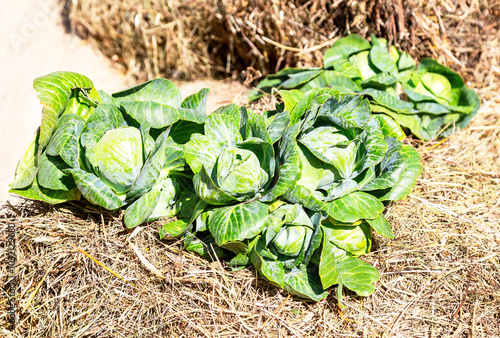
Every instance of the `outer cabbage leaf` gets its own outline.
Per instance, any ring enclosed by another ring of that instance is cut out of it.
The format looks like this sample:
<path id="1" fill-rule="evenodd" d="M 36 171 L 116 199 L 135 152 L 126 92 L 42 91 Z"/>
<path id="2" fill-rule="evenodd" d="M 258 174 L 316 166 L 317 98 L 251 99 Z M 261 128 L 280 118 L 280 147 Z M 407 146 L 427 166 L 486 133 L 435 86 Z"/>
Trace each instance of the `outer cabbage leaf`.
<path id="1" fill-rule="evenodd" d="M 56 128 L 47 146 L 46 151 L 48 155 L 55 156 L 60 156 L 65 161 L 68 166 L 75 167 L 79 167 L 80 147 L 79 142 L 80 136 L 84 128 L 85 122 L 82 118 L 74 114 L 64 114 L 59 120 Z"/>
<path id="2" fill-rule="evenodd" d="M 404 144 L 401 151 L 401 155 L 405 158 L 407 169 L 404 174 L 401 180 L 394 186 L 386 192 L 385 192 L 378 198 L 382 201 L 389 200 L 399 200 L 407 196 L 411 191 L 422 171 L 420 157 L 416 149 L 412 147 Z"/>
<path id="3" fill-rule="evenodd" d="M 379 124 L 384 135 L 388 137 L 394 137 L 401 141 L 405 138 L 406 135 L 405 135 L 400 126 L 396 121 L 389 116 L 380 114 L 378 114 L 374 116 L 376 117 L 379 122 Z"/>
<path id="4" fill-rule="evenodd" d="M 327 297 L 328 292 L 324 290 L 319 277 L 317 274 L 317 269 L 311 266 L 301 265 L 285 275 L 284 285 L 284 289 L 301 298 L 309 299 L 315 301 L 321 300 Z"/>
<path id="5" fill-rule="evenodd" d="M 326 100 L 319 111 L 319 116 L 328 119 L 332 122 L 344 128 L 363 128 L 370 119 L 370 109 L 368 100 L 364 99 L 359 95 L 351 94 L 344 94 L 336 93 Z"/>
<path id="6" fill-rule="evenodd" d="M 409 102 L 402 101 L 399 97 L 386 91 L 383 91 L 371 88 L 367 88 L 360 92 L 360 94 L 369 96 L 378 104 L 399 112 L 409 111 L 413 108 L 413 104 Z"/>
<path id="7" fill-rule="evenodd" d="M 416 65 L 415 61 L 406 52 L 402 52 L 398 60 L 398 63 L 397 63 L 399 71 L 402 71 L 410 69 L 415 69 Z"/>
<path id="8" fill-rule="evenodd" d="M 268 133 L 271 138 L 271 143 L 273 144 L 280 140 L 290 123 L 290 115 L 288 111 L 284 111 L 276 114 L 273 117 L 267 128 Z"/>
<path id="9" fill-rule="evenodd" d="M 289 77 L 287 80 L 280 84 L 280 88 L 287 89 L 292 89 L 297 87 L 310 81 L 320 74 L 323 71 L 319 70 L 304 70 L 304 71 L 289 75 Z"/>
<path id="10" fill-rule="evenodd" d="M 361 87 L 354 81 L 351 78 L 336 70 L 335 71 L 325 70 L 312 80 L 302 86 L 300 90 L 304 92 L 314 88 L 330 87 L 341 92 L 353 92 L 360 91 Z"/>
<path id="11" fill-rule="evenodd" d="M 189 142 L 184 145 L 184 158 L 192 170 L 195 174 L 199 173 L 202 167 L 205 167 L 210 173 L 215 164 L 218 156 L 222 150 L 221 145 L 214 139 L 201 134 L 193 134 Z"/>
<path id="12" fill-rule="evenodd" d="M 396 63 L 388 52 L 387 47 L 379 45 L 374 45 L 371 49 L 369 54 L 370 60 L 376 68 L 382 72 L 386 72 L 391 74 L 397 72 L 397 68 Z"/>
<path id="13" fill-rule="evenodd" d="M 371 219 L 366 220 L 375 231 L 381 235 L 382 235 L 389 238 L 394 238 L 394 236 L 391 228 L 384 214 L 380 214 L 377 218 L 370 220 Z"/>
<path id="14" fill-rule="evenodd" d="M 176 144 L 172 139 L 168 137 L 168 130 L 165 130 L 157 139 L 153 149 L 152 149 L 141 170 L 127 194 L 127 198 L 133 198 L 136 196 L 141 195 L 151 189 L 160 175 L 161 170 L 165 167 L 167 161 L 171 163 L 176 162 L 180 164 L 184 162 L 182 161 L 183 154 L 182 147 Z"/>
<path id="15" fill-rule="evenodd" d="M 328 203 L 328 215 L 334 219 L 346 223 L 353 223 L 361 219 L 375 219 L 384 209 L 384 205 L 375 197 L 362 191 L 357 191 Z"/>
<path id="16" fill-rule="evenodd" d="M 40 129 L 38 129 L 33 140 L 28 147 L 25 153 L 18 163 L 16 169 L 13 182 L 9 185 L 13 190 L 26 188 L 31 185 L 36 176 L 38 169 L 39 143 Z"/>
<path id="17" fill-rule="evenodd" d="M 379 280 L 380 276 L 378 272 L 374 267 L 358 258 L 352 256 L 347 252 L 340 248 L 330 241 L 327 234 L 325 234 L 321 253 L 319 273 L 323 287 L 327 288 L 334 284 L 338 284 L 337 291 L 337 296 L 340 301 L 342 298 L 342 288 L 346 287 L 361 296 L 368 296 L 374 292 L 375 288 L 375 282 Z"/>
<path id="18" fill-rule="evenodd" d="M 336 41 L 332 46 L 332 47 L 325 52 L 323 62 L 325 68 L 329 68 L 336 61 L 343 58 L 346 58 L 351 55 L 370 48 L 370 44 L 365 39 L 360 36 L 356 34 L 351 34 L 347 36 Z"/>
<path id="19" fill-rule="evenodd" d="M 402 144 L 396 139 L 392 138 L 388 138 L 388 147 L 384 157 L 378 168 L 378 173 L 377 177 L 363 186 L 362 191 L 368 191 L 379 190 L 389 188 L 398 183 L 402 178 L 407 169 L 406 160 L 402 154 Z"/>
<path id="20" fill-rule="evenodd" d="M 124 222 L 127 228 L 131 228 L 153 219 L 168 215 L 169 207 L 174 204 L 178 185 L 176 181 L 169 177 L 158 180 L 158 181 L 148 193 L 144 194 L 127 208 L 124 217 Z"/>
<path id="21" fill-rule="evenodd" d="M 178 88 L 170 81 L 166 79 L 157 79 L 148 81 L 123 91 L 115 93 L 112 96 L 117 103 L 140 101 L 138 102 L 151 102 L 174 108 L 180 107 L 182 102 L 181 94 Z"/>
<path id="22" fill-rule="evenodd" d="M 74 200 L 79 200 L 81 195 L 79 190 L 75 188 L 68 190 L 54 190 L 45 188 L 39 185 L 35 176 L 32 183 L 27 187 L 19 189 L 10 189 L 9 192 L 25 198 L 42 201 L 52 204 L 58 204 Z"/>
<path id="23" fill-rule="evenodd" d="M 185 108 L 197 111 L 201 113 L 205 114 L 207 101 L 208 99 L 209 89 L 205 88 L 196 93 L 189 96 L 184 99 L 181 105 L 182 108 Z"/>
<path id="24" fill-rule="evenodd" d="M 206 202 L 213 205 L 225 205 L 233 203 L 244 200 L 246 198 L 244 197 L 237 198 L 219 188 L 207 171 L 203 166 L 200 171 L 194 176 L 193 181 L 195 190 L 198 195 L 202 199 Z"/>
<path id="25" fill-rule="evenodd" d="M 359 256 L 368 253 L 371 248 L 371 238 L 370 227 L 367 223 L 363 222 L 357 225 L 351 224 L 335 223 L 337 222 L 332 223 L 328 221 L 323 221 L 322 226 L 323 230 L 329 241 L 333 243 L 340 248 L 348 252 L 354 256 Z"/>
<path id="26" fill-rule="evenodd" d="M 261 201 L 266 202 L 271 201 L 287 192 L 296 182 L 299 178 L 300 172 L 300 157 L 295 138 L 299 131 L 299 126 L 295 124 L 295 126 L 288 128 L 281 140 L 278 148 L 279 152 L 276 157 L 276 167 L 279 168 L 271 188 L 267 192 L 261 199 Z"/>
<path id="27" fill-rule="evenodd" d="M 39 146 L 43 149 L 48 143 L 56 126 L 58 118 L 64 111 L 72 93 L 72 89 L 80 89 L 90 93 L 91 91 L 95 92 L 92 82 L 86 77 L 77 73 L 65 72 L 55 72 L 35 79 L 33 85 L 38 94 L 40 102 L 43 106 L 42 115 L 42 120 L 40 130 Z M 97 93 L 89 95 L 97 95 Z"/>
<path id="28" fill-rule="evenodd" d="M 359 70 L 363 81 L 371 78 L 377 75 L 377 68 L 374 66 L 369 57 L 370 51 L 365 51 L 354 55 L 350 58 L 351 64 Z"/>
<path id="29" fill-rule="evenodd" d="M 348 60 L 344 59 L 340 59 L 334 62 L 333 61 L 333 66 L 336 72 L 340 73 L 349 78 L 355 80 L 363 78 L 359 70 L 351 64 Z"/>
<path id="30" fill-rule="evenodd" d="M 242 203 L 230 206 L 222 207 L 213 210 L 209 216 L 207 225 L 215 240 L 218 245 L 224 245 L 232 242 L 241 241 L 252 238 L 260 234 L 266 225 L 268 213 L 268 205 L 257 201 L 246 203 Z"/>
<path id="31" fill-rule="evenodd" d="M 128 102 L 121 102 L 122 106 L 131 117 L 140 124 L 149 123 L 154 128 L 160 129 L 171 125 L 179 120 L 179 114 L 176 108 L 155 102 L 145 101 L 132 101 Z"/>
<path id="32" fill-rule="evenodd" d="M 58 156 L 49 156 L 44 152 L 40 158 L 39 169 L 37 175 L 37 180 L 39 185 L 48 189 L 57 190 L 69 190 L 75 187 L 74 181 L 71 176 L 64 173 L 63 170 L 70 167 Z"/>
<path id="33" fill-rule="evenodd" d="M 123 204 L 122 200 L 116 195 L 114 191 L 99 178 L 93 174 L 77 168 L 67 169 L 65 171 L 73 176 L 76 185 L 82 196 L 92 203 L 103 207 L 109 210 L 114 210 L 120 208 Z"/>

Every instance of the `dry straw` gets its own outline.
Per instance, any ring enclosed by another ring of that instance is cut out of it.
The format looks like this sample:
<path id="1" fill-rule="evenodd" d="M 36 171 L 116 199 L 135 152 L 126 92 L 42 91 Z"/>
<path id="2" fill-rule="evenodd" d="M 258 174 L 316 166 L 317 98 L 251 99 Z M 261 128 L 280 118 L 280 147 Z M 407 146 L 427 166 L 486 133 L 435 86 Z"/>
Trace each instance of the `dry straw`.
<path id="1" fill-rule="evenodd" d="M 500 71 L 498 25 L 500 21 L 500 2 L 496 0 L 440 1 L 404 0 L 339 0 L 335 1 L 317 0 L 272 0 L 194 0 L 190 1 L 168 0 L 74 0 L 69 8 L 69 15 L 73 28 L 80 36 L 90 38 L 103 53 L 119 63 L 128 74 L 140 80 L 161 76 L 186 79 L 207 76 L 255 77 L 262 74 L 273 73 L 286 66 L 320 66 L 323 51 L 343 34 L 357 33 L 366 37 L 373 33 L 388 38 L 389 42 L 407 51 L 414 57 L 430 56 L 463 73 L 467 80 L 480 78 L 478 86 L 491 85 Z"/>

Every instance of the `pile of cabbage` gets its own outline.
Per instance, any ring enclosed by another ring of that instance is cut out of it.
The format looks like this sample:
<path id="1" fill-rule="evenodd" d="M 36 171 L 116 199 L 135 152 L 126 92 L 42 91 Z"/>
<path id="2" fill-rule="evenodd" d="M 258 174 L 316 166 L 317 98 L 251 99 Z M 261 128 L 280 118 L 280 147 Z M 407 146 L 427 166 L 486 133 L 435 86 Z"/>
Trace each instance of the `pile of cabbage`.
<path id="1" fill-rule="evenodd" d="M 67 72 L 57 72 L 35 79 L 34 85 L 43 108 L 41 125 L 36 132 L 34 139 L 17 165 L 14 180 L 10 185 L 11 192 L 23 197 L 55 204 L 78 199 L 82 196 L 90 202 L 109 210 L 114 210 L 126 206 L 125 222 L 132 227 L 146 221 L 174 215 L 173 205 L 179 190 L 192 189 L 191 172 L 186 170 L 183 154 L 183 144 L 189 140 L 192 133 L 203 130 L 206 117 L 205 108 L 208 90 L 203 90 L 182 100 L 179 89 L 172 83 L 165 79 L 150 81 L 111 96 L 101 91 L 96 91 L 90 79 L 79 74 Z M 141 203 L 143 207 L 139 212 L 137 205 Z M 150 203 L 142 203 L 145 198 Z"/>
<path id="2" fill-rule="evenodd" d="M 336 285 L 339 300 L 344 287 L 364 297 L 373 293 L 379 274 L 375 268 L 358 257 L 370 251 L 373 231 L 390 239 L 394 236 L 383 212 L 388 202 L 402 199 L 409 194 L 421 172 L 420 157 L 414 148 L 401 142 L 405 135 L 397 123 L 387 115 L 371 115 L 369 101 L 356 94 L 344 94 L 329 88 L 317 88 L 306 91 L 279 91 L 284 101 L 262 115 L 232 104 L 221 107 L 207 116 L 205 110 L 208 89 L 182 100 L 178 89 L 169 80 L 157 79 L 112 95 L 94 89 L 89 79 L 75 73 L 53 73 L 35 80 L 35 87 L 44 106 L 42 123 L 33 142 L 19 163 L 11 191 L 21 196 L 54 204 L 83 198 L 108 210 L 125 208 L 124 222 L 128 229 L 164 216 L 159 232 L 161 238 L 181 238 L 186 249 L 212 259 L 216 256 L 227 260 L 233 270 L 252 265 L 265 280 L 301 298 L 317 301 L 326 297 L 331 286 Z"/>
<path id="3" fill-rule="evenodd" d="M 428 140 L 446 136 L 466 126 L 477 113 L 480 103 L 478 96 L 472 89 L 466 87 L 461 76 L 450 69 L 429 58 L 422 59 L 417 68 L 415 61 L 405 52 L 400 52 L 393 46 L 388 47 L 387 40 L 371 35 L 371 43 L 358 35 L 352 34 L 338 40 L 324 53 L 323 68 L 300 69 L 296 68 L 287 68 L 262 80 L 249 95 L 251 102 L 270 92 L 273 88 L 290 90 L 295 89 L 305 92 L 313 88 L 328 87 L 346 93 L 357 93 L 369 98 L 372 111 L 390 116 L 414 135 L 421 139 Z"/>

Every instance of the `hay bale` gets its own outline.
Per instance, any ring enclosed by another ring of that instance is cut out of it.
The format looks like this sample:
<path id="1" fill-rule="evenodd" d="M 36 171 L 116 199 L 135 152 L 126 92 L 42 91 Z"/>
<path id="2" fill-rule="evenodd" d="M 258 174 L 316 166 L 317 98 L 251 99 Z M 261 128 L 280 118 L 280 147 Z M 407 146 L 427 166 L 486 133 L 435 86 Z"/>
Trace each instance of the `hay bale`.
<path id="1" fill-rule="evenodd" d="M 319 4 L 302 6 L 299 1 L 276 1 L 270 4 L 263 1 L 205 1 L 197 0 L 188 2 L 178 1 L 111 1 L 82 0 L 77 2 L 72 6 L 70 14 L 72 24 L 77 33 L 84 37 L 91 37 L 104 54 L 119 62 L 133 75 L 140 79 L 151 78 L 160 75 L 177 78 L 187 78 L 225 74 L 226 75 L 252 67 L 266 73 L 287 65 L 295 65 L 301 60 L 320 61 L 313 55 L 317 49 L 298 55 L 297 51 L 313 47 L 320 43 L 330 44 L 336 32 L 332 19 L 337 13 L 328 14 L 328 8 L 322 8 Z"/>
<path id="2" fill-rule="evenodd" d="M 473 80 L 482 86 L 493 84 L 499 75 L 499 48 L 498 23 L 500 19 L 500 1 L 453 1 L 394 0 L 339 0 L 335 1 L 317 0 L 268 1 L 258 0 L 163 1 L 159 0 L 124 1 L 104 0 L 74 0 L 69 10 L 72 27 L 80 36 L 90 38 L 104 54 L 121 64 L 127 73 L 140 80 L 163 76 L 180 79 L 211 76 L 257 76 L 273 73 L 286 66 L 321 66 L 322 52 L 343 34 L 356 33 L 366 37 L 373 33 L 407 51 L 414 57 L 431 56 L 465 74 L 467 80 Z"/>

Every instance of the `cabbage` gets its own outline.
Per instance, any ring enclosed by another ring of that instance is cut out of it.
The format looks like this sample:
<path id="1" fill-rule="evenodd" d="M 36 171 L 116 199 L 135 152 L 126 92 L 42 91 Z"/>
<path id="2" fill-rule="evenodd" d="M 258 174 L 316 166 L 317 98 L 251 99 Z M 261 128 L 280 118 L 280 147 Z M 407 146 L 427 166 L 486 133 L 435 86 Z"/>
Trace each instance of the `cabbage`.
<path id="1" fill-rule="evenodd" d="M 264 79 L 248 95 L 252 102 L 274 89 L 295 89 L 305 92 L 313 88 L 329 87 L 344 93 L 358 93 L 370 99 L 370 104 L 373 112 L 388 115 L 418 138 L 428 140 L 449 135 L 457 129 L 465 127 L 478 111 L 480 102 L 477 94 L 466 86 L 459 74 L 431 59 L 423 59 L 417 68 L 414 60 L 405 52 L 400 52 L 393 46 L 388 47 L 386 40 L 371 36 L 371 44 L 359 35 L 353 34 L 336 41 L 333 46 L 324 53 L 323 69 L 294 69 L 292 74 L 286 69 Z"/>
<path id="2" fill-rule="evenodd" d="M 11 192 L 23 197 L 44 201 L 55 204 L 78 199 L 82 196 L 90 202 L 109 210 L 113 210 L 130 205 L 126 210 L 125 224 L 130 227 L 171 213 L 177 200 L 181 198 L 181 187 L 192 189 L 192 182 L 182 179 L 186 174 L 182 146 L 193 132 L 199 130 L 206 118 L 204 110 L 208 89 L 182 100 L 179 91 L 170 81 L 163 79 L 153 80 L 110 96 L 103 92 L 97 92 L 88 78 L 79 74 L 66 72 L 57 72 L 35 79 L 34 86 L 44 107 L 41 125 L 34 140 L 19 163 L 11 187 Z"/>
<path id="3" fill-rule="evenodd" d="M 434 73 L 424 73 L 421 78 L 421 82 L 425 88 L 435 96 L 444 100 L 450 102 L 452 98 L 452 94 L 451 85 L 449 81 L 442 75 Z"/>
<path id="4" fill-rule="evenodd" d="M 358 94 L 344 94 L 329 88 L 313 88 L 305 93 L 299 90 L 279 91 L 283 102 L 260 115 L 233 104 L 221 107 L 207 117 L 205 111 L 207 89 L 182 100 L 177 88 L 168 80 L 157 79 L 112 95 L 95 91 L 87 78 L 73 73 L 56 73 L 34 80 L 44 107 L 42 123 L 36 137 L 19 163 L 11 191 L 21 196 L 55 204 L 83 197 L 90 202 L 107 210 L 125 209 L 124 225 L 131 227 L 163 217 L 168 217 L 159 230 L 161 238 L 180 237 L 186 249 L 210 258 L 227 258 L 234 269 L 252 264 L 263 278 L 301 298 L 317 301 L 326 297 L 331 286 L 336 285 L 339 300 L 345 287 L 364 297 L 375 291 L 375 284 L 380 277 L 376 269 L 358 257 L 370 252 L 372 231 L 392 239 L 393 234 L 384 213 L 384 203 L 401 199 L 408 195 L 421 172 L 420 157 L 413 147 L 400 143 L 405 135 L 397 123 L 387 115 L 371 115 L 369 101 Z M 339 43 L 334 46 L 342 57 L 330 52 L 329 65 L 345 70 L 345 74 L 323 73 L 321 81 L 336 79 L 346 88 L 357 86 L 353 79 L 362 75 L 344 59 L 370 48 L 358 38 L 351 38 L 346 45 Z M 380 65 L 388 58 L 380 53 L 387 42 L 377 39 L 377 50 L 369 62 L 378 69 L 397 65 L 392 55 L 389 66 Z M 378 76 L 370 81 L 387 87 L 388 94 L 392 92 L 393 76 Z M 445 95 L 447 86 L 426 84 L 426 95 Z M 415 87 L 426 77 L 420 73 L 409 77 Z M 299 79 L 303 81 L 320 75 L 314 70 Z M 292 70 L 287 76 L 301 73 Z"/>
<path id="5" fill-rule="evenodd" d="M 97 156 L 92 164 L 100 178 L 118 194 L 123 194 L 129 191 L 138 176 L 143 165 L 142 150 L 142 140 L 140 131 L 133 127 L 122 127 L 120 128 L 107 131 L 99 140 L 95 145 L 94 150 Z"/>
<path id="6" fill-rule="evenodd" d="M 357 257 L 370 251 L 372 230 L 391 239 L 394 235 L 383 213 L 385 201 L 402 199 L 409 194 L 421 172 L 420 158 L 415 148 L 401 143 L 404 134 L 397 123 L 385 115 L 371 116 L 369 102 L 357 94 L 342 94 L 327 88 L 316 88 L 304 93 L 297 91 L 279 91 L 284 103 L 275 110 L 264 113 L 265 120 L 258 134 L 267 139 L 264 126 L 279 126 L 275 123 L 285 115 L 289 124 L 273 147 L 276 151 L 274 177 L 253 194 L 237 194 L 221 187 L 228 167 L 233 168 L 237 162 L 232 154 L 234 145 L 244 144 L 246 136 L 237 130 L 249 130 L 244 123 L 253 119 L 237 119 L 236 109 L 225 117 L 217 117 L 219 132 L 210 131 L 206 124 L 205 137 L 195 135 L 185 147 L 185 154 L 193 172 L 199 171 L 207 182 L 197 193 L 208 204 L 194 223 L 186 228 L 190 236 L 211 234 L 209 245 L 230 251 L 236 256 L 230 261 L 233 268 L 253 264 L 261 276 L 273 284 L 277 285 L 302 298 L 320 300 L 327 295 L 326 289 L 335 284 L 339 284 L 339 290 L 345 287 L 365 296 L 371 294 L 379 277 L 377 270 Z M 256 184 L 259 180 L 259 170 L 256 166 L 245 173 Z M 206 156 L 194 156 L 201 153 L 204 148 Z M 205 197 L 209 192 L 213 193 L 210 200 Z"/>

